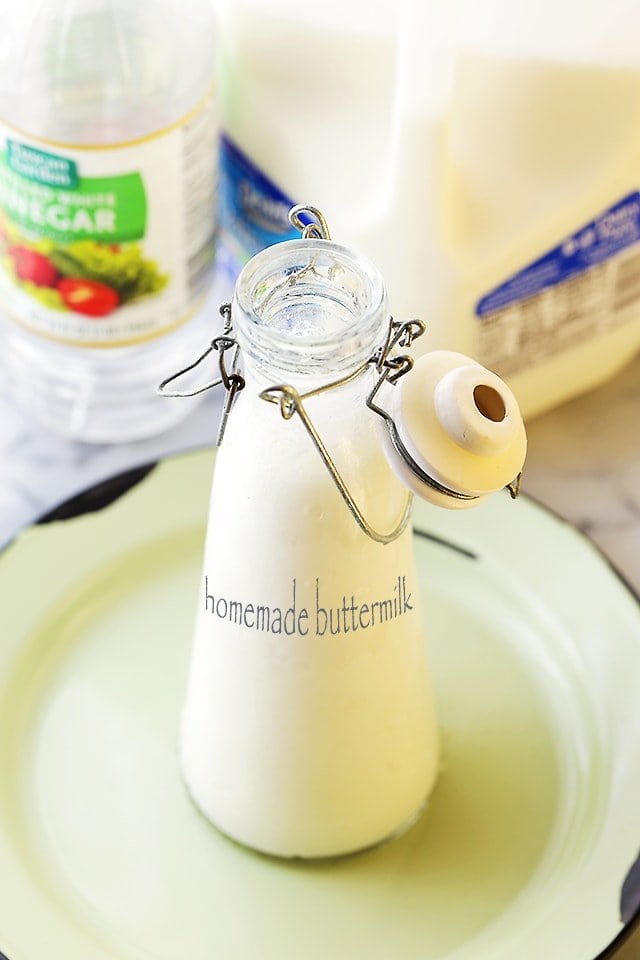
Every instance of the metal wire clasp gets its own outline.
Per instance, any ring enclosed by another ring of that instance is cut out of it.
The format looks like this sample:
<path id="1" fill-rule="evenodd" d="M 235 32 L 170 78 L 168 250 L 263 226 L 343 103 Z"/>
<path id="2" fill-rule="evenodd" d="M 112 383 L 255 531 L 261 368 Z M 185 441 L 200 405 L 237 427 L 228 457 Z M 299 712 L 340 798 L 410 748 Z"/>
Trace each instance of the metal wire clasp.
<path id="1" fill-rule="evenodd" d="M 289 210 L 288 218 L 292 226 L 300 231 L 303 239 L 316 239 L 331 240 L 328 224 L 323 214 L 314 206 L 302 204 L 297 204 Z"/>
<path id="2" fill-rule="evenodd" d="M 393 446 L 400 457 L 422 482 L 446 496 L 459 500 L 476 501 L 478 496 L 465 494 L 447 487 L 425 472 L 412 456 L 400 438 L 397 426 L 391 414 L 376 402 L 377 395 L 385 383 L 393 385 L 413 368 L 413 359 L 407 352 L 396 353 L 398 347 L 404 349 L 410 348 L 414 340 L 425 332 L 425 324 L 416 318 L 399 324 L 391 316 L 384 343 L 372 357 L 347 376 L 303 394 L 288 384 L 276 385 L 260 392 L 260 398 L 266 401 L 279 404 L 281 415 L 286 420 L 298 415 L 350 512 L 363 532 L 376 542 L 387 544 L 398 538 L 407 526 L 411 513 L 413 495 L 409 492 L 401 518 L 389 533 L 381 533 L 371 526 L 355 501 L 305 408 L 304 401 L 312 397 L 346 385 L 373 365 L 378 375 L 375 383 L 366 400 L 367 407 L 383 419 Z M 513 500 L 518 496 L 521 477 L 521 474 L 507 486 Z"/>
<path id="3" fill-rule="evenodd" d="M 421 321 L 411 320 L 405 323 L 396 323 L 391 317 L 384 345 L 369 359 L 347 376 L 301 395 L 294 387 L 284 384 L 274 386 L 260 392 L 260 398 L 268 402 L 279 404 L 282 419 L 290 420 L 295 414 L 299 416 L 316 449 L 320 455 L 342 498 L 361 530 L 374 541 L 383 544 L 391 543 L 399 537 L 405 529 L 410 519 L 414 494 L 408 493 L 401 516 L 393 528 L 387 534 L 376 530 L 367 520 L 355 501 L 338 469 L 305 409 L 303 400 L 346 385 L 365 371 L 370 365 L 374 365 L 380 376 L 374 388 L 374 393 L 385 380 L 393 384 L 413 367 L 413 359 L 407 354 L 392 354 L 396 346 L 409 347 L 415 338 L 424 332 L 425 326 Z"/>
<path id="4" fill-rule="evenodd" d="M 454 490 L 442 484 L 429 475 L 416 461 L 402 441 L 395 421 L 389 412 L 375 402 L 377 394 L 385 383 L 395 384 L 400 377 L 409 372 L 413 366 L 413 359 L 407 355 L 391 356 L 392 351 L 396 345 L 410 346 L 414 339 L 424 333 L 425 325 L 421 321 L 413 320 L 401 325 L 395 323 L 391 320 L 386 340 L 376 361 L 376 368 L 380 376 L 368 396 L 366 402 L 367 407 L 384 421 L 393 447 L 398 454 L 420 481 L 441 493 L 458 500 L 474 500 L 478 498 Z"/>
<path id="5" fill-rule="evenodd" d="M 182 398 L 196 396 L 216 386 L 224 385 L 226 396 L 218 431 L 216 443 L 221 444 L 230 412 L 237 394 L 245 387 L 245 379 L 239 371 L 240 346 L 232 335 L 231 306 L 229 302 L 220 306 L 219 311 L 224 321 L 223 333 L 213 339 L 208 347 L 195 361 L 163 380 L 157 388 L 156 392 L 164 397 L 175 398 Z M 213 352 L 218 353 L 218 362 L 219 376 L 192 390 L 182 391 L 177 390 L 171 391 L 167 389 L 169 385 L 196 368 Z M 229 349 L 233 351 L 231 370 L 227 369 L 225 355 Z"/>
<path id="6" fill-rule="evenodd" d="M 457 500 L 473 501 L 480 499 L 477 495 L 468 495 L 444 485 L 427 473 L 416 461 L 402 441 L 395 421 L 389 412 L 375 402 L 376 397 L 384 383 L 396 384 L 397 380 L 413 368 L 413 358 L 404 354 L 393 356 L 392 352 L 396 345 L 403 347 L 410 347 L 414 339 L 425 332 L 425 324 L 418 320 L 412 320 L 402 324 L 396 324 L 391 317 L 386 340 L 375 360 L 377 370 L 380 376 L 367 398 L 366 402 L 367 408 L 382 418 L 385 423 L 392 446 L 409 468 L 423 483 L 442 494 Z M 522 478 L 522 471 L 506 487 L 514 501 L 519 496 Z"/>

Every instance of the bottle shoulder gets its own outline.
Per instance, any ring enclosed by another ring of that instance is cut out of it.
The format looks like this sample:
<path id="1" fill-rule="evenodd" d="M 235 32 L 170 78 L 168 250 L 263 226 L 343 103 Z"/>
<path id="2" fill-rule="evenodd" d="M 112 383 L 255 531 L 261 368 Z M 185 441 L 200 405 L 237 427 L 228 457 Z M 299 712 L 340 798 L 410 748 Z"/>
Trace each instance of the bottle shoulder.
<path id="1" fill-rule="evenodd" d="M 121 0 L 73 0 L 65 3 L 57 2 L 45 5 L 28 2 L 11 15 L 4 43 L 0 44 L 0 120 L 29 134 L 64 143 L 94 145 L 122 143 L 158 132 L 187 116 L 212 87 L 214 72 L 214 27 L 212 6 L 205 0 L 190 0 L 189 17 L 184 16 L 175 0 L 139 0 L 134 4 Z"/>

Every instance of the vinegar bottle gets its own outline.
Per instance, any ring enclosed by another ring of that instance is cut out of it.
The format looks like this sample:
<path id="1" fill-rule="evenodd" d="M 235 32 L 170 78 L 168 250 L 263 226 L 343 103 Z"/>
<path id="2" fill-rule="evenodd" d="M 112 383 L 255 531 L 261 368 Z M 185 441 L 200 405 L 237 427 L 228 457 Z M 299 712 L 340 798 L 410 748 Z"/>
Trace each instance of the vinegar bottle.
<path id="1" fill-rule="evenodd" d="M 170 363 L 190 357 L 208 333 L 202 306 L 210 284 L 215 221 L 216 116 L 213 95 L 213 16 L 210 0 L 190 0 L 188 16 L 175 0 L 24 0 L 7 11 L 0 46 L 0 298 L 3 378 L 19 404 L 51 429 L 81 439 L 99 442 L 127 440 L 163 430 L 186 415 L 189 405 L 157 404 L 153 389 Z"/>

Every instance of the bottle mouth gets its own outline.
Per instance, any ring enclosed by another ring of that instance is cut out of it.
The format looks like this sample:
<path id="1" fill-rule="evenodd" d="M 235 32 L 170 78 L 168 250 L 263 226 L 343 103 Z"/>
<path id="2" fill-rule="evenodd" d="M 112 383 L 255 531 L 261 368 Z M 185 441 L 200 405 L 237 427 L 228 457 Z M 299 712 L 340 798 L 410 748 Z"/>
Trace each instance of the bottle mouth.
<path id="1" fill-rule="evenodd" d="M 267 248 L 251 259 L 244 267 L 237 281 L 232 308 L 233 325 L 244 352 L 256 363 L 288 372 L 304 373 L 325 371 L 340 372 L 357 367 L 368 359 L 385 334 L 386 294 L 380 273 L 371 261 L 343 246 L 327 240 L 310 239 L 285 241 Z"/>

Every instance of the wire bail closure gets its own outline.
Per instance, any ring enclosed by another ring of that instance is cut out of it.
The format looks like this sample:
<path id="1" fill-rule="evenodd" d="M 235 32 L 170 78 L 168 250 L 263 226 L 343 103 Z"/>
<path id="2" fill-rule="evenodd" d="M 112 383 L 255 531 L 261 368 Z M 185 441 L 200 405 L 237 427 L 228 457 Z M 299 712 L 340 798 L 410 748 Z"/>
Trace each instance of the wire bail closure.
<path id="1" fill-rule="evenodd" d="M 364 373 L 368 367 L 374 365 L 381 375 L 367 399 L 367 406 L 371 409 L 370 401 L 385 380 L 394 383 L 412 368 L 413 360 L 408 354 L 391 355 L 396 345 L 409 347 L 414 339 L 425 331 L 425 326 L 421 321 L 413 320 L 400 324 L 390 318 L 386 339 L 382 347 L 353 372 L 342 378 L 302 394 L 290 385 L 282 384 L 265 389 L 259 395 L 261 399 L 279 405 L 282 418 L 288 421 L 297 413 L 348 509 L 362 531 L 371 539 L 384 545 L 393 542 L 403 533 L 410 519 L 414 495 L 409 491 L 400 519 L 389 533 L 381 533 L 368 522 L 355 500 L 304 407 L 305 400 L 345 385 Z"/>
<path id="2" fill-rule="evenodd" d="M 302 204 L 297 204 L 289 210 L 288 218 L 292 226 L 300 231 L 303 239 L 314 239 L 331 240 L 331 237 L 327 221 L 319 209 L 313 206 Z M 306 215 L 306 222 L 302 218 L 302 214 Z"/>
<path id="3" fill-rule="evenodd" d="M 371 357 L 345 377 L 302 394 L 289 384 L 274 385 L 259 393 L 261 400 L 278 405 L 283 419 L 287 421 L 298 415 L 347 507 L 361 530 L 371 539 L 384 545 L 395 541 L 406 528 L 410 519 L 414 495 L 409 492 L 400 518 L 391 531 L 383 534 L 371 526 L 358 506 L 307 412 L 304 405 L 305 400 L 345 385 L 364 373 L 370 366 L 375 368 L 377 378 L 366 399 L 366 407 L 384 421 L 392 445 L 398 455 L 421 482 L 438 492 L 456 500 L 475 501 L 482 498 L 449 488 L 428 474 L 416 461 L 402 441 L 394 417 L 375 400 L 385 383 L 393 386 L 414 367 L 413 358 L 406 352 L 425 331 L 426 325 L 417 318 L 398 323 L 390 316 L 385 341 Z M 218 446 L 222 443 L 227 422 L 237 394 L 245 387 L 245 379 L 239 371 L 241 348 L 232 333 L 231 303 L 224 303 L 218 309 L 224 321 L 223 333 L 213 339 L 208 347 L 195 361 L 163 380 L 156 391 L 163 396 L 175 398 L 195 396 L 222 384 L 226 393 L 217 439 Z M 328 224 L 321 212 L 313 206 L 298 204 L 289 211 L 289 222 L 301 232 L 303 239 L 331 240 Z M 219 376 L 199 387 L 188 391 L 167 390 L 169 385 L 196 368 L 213 352 L 217 352 Z M 513 500 L 519 495 L 522 473 L 506 486 Z M 233 352 L 230 371 L 226 367 L 225 354 L 229 351 Z"/>
<path id="4" fill-rule="evenodd" d="M 224 321 L 223 333 L 213 339 L 208 347 L 195 361 L 168 377 L 159 384 L 156 391 L 159 395 L 170 398 L 186 398 L 196 396 L 216 386 L 224 385 L 226 395 L 216 441 L 217 446 L 222 443 L 229 415 L 237 395 L 245 386 L 245 379 L 239 371 L 240 347 L 236 339 L 232 336 L 231 303 L 225 303 L 219 306 L 219 312 Z M 195 369 L 213 352 L 217 352 L 219 376 L 199 387 L 188 391 L 171 391 L 166 388 L 187 373 Z M 227 371 L 225 355 L 228 350 L 233 350 L 231 370 Z"/>

